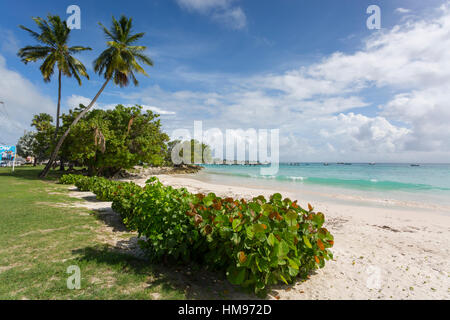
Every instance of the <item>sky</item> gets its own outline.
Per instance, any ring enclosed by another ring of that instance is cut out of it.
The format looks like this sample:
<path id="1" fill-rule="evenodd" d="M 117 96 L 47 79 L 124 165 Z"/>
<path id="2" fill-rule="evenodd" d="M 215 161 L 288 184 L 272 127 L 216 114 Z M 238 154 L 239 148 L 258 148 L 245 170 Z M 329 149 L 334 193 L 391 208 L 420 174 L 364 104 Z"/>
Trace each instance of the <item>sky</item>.
<path id="1" fill-rule="evenodd" d="M 329 162 L 450 162 L 450 0 L 389 0 L 385 1 L 345 0 L 197 0 L 61 1 L 0 1 L 0 102 L 0 144 L 15 144 L 25 130 L 31 130 L 30 123 L 34 114 L 45 112 L 56 116 L 57 78 L 48 83 L 43 82 L 38 63 L 23 64 L 16 54 L 21 47 L 35 43 L 27 33 L 17 27 L 23 25 L 36 30 L 32 17 L 56 13 L 67 20 L 66 8 L 74 3 L 81 8 L 81 29 L 71 31 L 70 45 L 90 46 L 93 50 L 76 56 L 87 68 L 91 78 L 79 86 L 73 78 L 64 78 L 62 84 L 62 113 L 82 103 L 88 104 L 105 80 L 93 72 L 92 62 L 106 47 L 106 40 L 97 22 L 110 26 L 112 16 L 118 17 L 122 14 L 133 18 L 134 31 L 146 33 L 142 41 L 155 65 L 146 69 L 150 77 L 139 76 L 139 85 L 122 88 L 109 84 L 95 107 L 107 109 L 119 104 L 130 105 L 138 104 L 159 114 L 165 131 L 172 136 L 175 129 L 192 129 L 195 121 L 202 121 L 204 130 L 218 128 L 225 133 L 225 129 L 280 129 L 280 161 Z M 368 29 L 366 22 L 370 15 L 366 11 L 370 5 L 379 5 L 381 12 L 381 29 Z"/>

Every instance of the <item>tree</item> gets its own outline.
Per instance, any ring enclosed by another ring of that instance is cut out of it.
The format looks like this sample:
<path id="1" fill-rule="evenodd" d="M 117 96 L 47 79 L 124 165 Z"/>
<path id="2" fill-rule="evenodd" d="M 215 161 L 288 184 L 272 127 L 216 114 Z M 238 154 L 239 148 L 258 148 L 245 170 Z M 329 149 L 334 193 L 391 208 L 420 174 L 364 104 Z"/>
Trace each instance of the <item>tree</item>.
<path id="1" fill-rule="evenodd" d="M 52 124 L 53 120 L 52 116 L 48 114 L 44 113 L 39 114 L 34 116 L 31 125 L 37 130 L 34 134 L 34 142 L 32 146 L 33 153 L 35 157 L 35 161 L 42 161 L 49 158 L 50 154 L 53 135 L 56 127 Z"/>
<path id="2" fill-rule="evenodd" d="M 174 140 L 168 143 L 168 151 L 165 158 L 167 162 L 174 164 L 182 164 L 180 163 L 176 163 L 180 161 L 185 164 L 195 164 L 198 160 L 202 163 L 212 163 L 212 155 L 211 148 L 206 144 L 193 139 L 189 141 Z M 178 159 L 172 158 L 177 155 L 178 152 Z"/>
<path id="3" fill-rule="evenodd" d="M 30 157 L 34 157 L 35 160 L 34 165 L 36 164 L 36 154 L 34 153 L 34 149 L 37 142 L 36 139 L 35 135 L 37 135 L 33 132 L 29 131 L 25 132 L 23 136 L 19 138 L 17 145 L 17 154 L 21 157 L 25 158 Z"/>
<path id="4" fill-rule="evenodd" d="M 65 21 L 61 21 L 61 17 L 54 15 L 48 15 L 47 21 L 39 17 L 33 18 L 39 29 L 40 33 L 34 31 L 21 25 L 18 27 L 30 33 L 31 36 L 43 45 L 31 46 L 27 46 L 19 50 L 18 55 L 24 63 L 35 62 L 39 60 L 44 60 L 40 68 L 43 78 L 45 82 L 50 82 L 52 76 L 56 65 L 58 69 L 58 98 L 57 103 L 56 126 L 54 134 L 55 140 L 58 133 L 60 120 L 61 90 L 61 81 L 62 75 L 69 77 L 74 77 L 80 86 L 82 84 L 80 76 L 83 76 L 89 79 L 85 66 L 78 60 L 71 55 L 86 50 L 92 50 L 88 47 L 76 46 L 68 47 L 70 31 Z"/>
<path id="5" fill-rule="evenodd" d="M 165 164 L 169 165 L 173 165 L 172 155 L 172 151 L 173 151 L 175 147 L 179 146 L 182 141 L 180 140 L 173 140 L 167 143 L 167 150 L 165 158 Z M 182 151 L 179 152 L 180 157 L 182 157 Z"/>
<path id="6" fill-rule="evenodd" d="M 109 30 L 100 23 L 107 40 L 107 47 L 94 62 L 94 69 L 96 73 L 104 77 L 105 81 L 100 89 L 86 108 L 78 114 L 71 124 L 60 138 L 44 170 L 40 173 L 40 177 L 46 177 L 64 141 L 69 134 L 71 130 L 78 122 L 93 106 L 111 79 L 117 85 L 121 87 L 127 86 L 131 80 L 136 87 L 139 84 L 134 73 L 140 73 L 147 76 L 146 71 L 139 65 L 138 61 L 149 66 L 153 65 L 152 60 L 143 53 L 147 47 L 132 45 L 144 36 L 144 33 L 131 34 L 132 24 L 132 19 L 122 16 L 118 22 L 113 16 L 112 21 L 112 25 Z"/>
<path id="7" fill-rule="evenodd" d="M 166 152 L 166 143 L 170 138 L 161 131 L 160 116 L 149 111 L 142 113 L 142 107 L 137 105 L 133 107 L 126 107 L 118 104 L 113 110 L 93 110 L 88 112 L 71 131 L 62 147 L 68 160 L 77 161 L 86 166 L 90 175 L 113 176 L 121 170 L 131 168 L 136 165 L 143 162 L 158 166 L 163 163 Z M 63 116 L 64 125 L 70 125 L 71 121 L 86 108 L 82 104 L 79 108 Z"/>

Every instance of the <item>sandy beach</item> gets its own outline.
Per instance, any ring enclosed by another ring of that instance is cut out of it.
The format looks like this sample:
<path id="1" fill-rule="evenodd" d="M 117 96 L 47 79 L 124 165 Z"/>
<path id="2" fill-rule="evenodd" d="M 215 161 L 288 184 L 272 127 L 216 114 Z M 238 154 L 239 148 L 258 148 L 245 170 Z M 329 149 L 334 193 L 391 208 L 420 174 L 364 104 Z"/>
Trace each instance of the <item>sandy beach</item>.
<path id="1" fill-rule="evenodd" d="M 450 299 L 450 216 L 439 209 L 433 208 L 427 210 L 410 204 L 405 205 L 386 203 L 382 206 L 376 206 L 360 201 L 341 203 L 333 200 L 311 201 L 306 197 L 300 198 L 294 193 L 282 192 L 283 196 L 298 200 L 301 205 L 306 206 L 309 201 L 317 211 L 324 212 L 326 219 L 326 226 L 335 237 L 335 244 L 333 248 L 334 260 L 328 262 L 324 268 L 316 271 L 307 281 L 298 283 L 293 286 L 277 286 L 271 294 L 271 298 L 277 296 L 281 299 Z M 239 198 L 248 198 L 262 194 L 267 196 L 279 191 L 208 183 L 200 181 L 188 175 L 157 175 L 161 182 L 177 188 L 184 187 L 193 192 L 213 192 L 221 196 L 229 196 Z M 137 179 L 137 183 L 143 185 L 147 179 Z"/>

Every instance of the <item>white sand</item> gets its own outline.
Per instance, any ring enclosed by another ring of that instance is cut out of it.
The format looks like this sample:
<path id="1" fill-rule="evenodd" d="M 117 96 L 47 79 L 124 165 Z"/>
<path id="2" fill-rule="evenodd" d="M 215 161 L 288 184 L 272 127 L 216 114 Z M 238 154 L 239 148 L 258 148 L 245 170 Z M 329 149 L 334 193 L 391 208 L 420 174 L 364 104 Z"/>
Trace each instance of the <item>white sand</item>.
<path id="1" fill-rule="evenodd" d="M 413 205 L 406 203 L 402 206 L 398 204 L 386 203 L 382 206 L 374 207 L 373 203 L 357 201 L 353 204 L 345 204 L 331 199 L 327 201 L 311 202 L 314 207 L 326 215 L 326 226 L 335 237 L 334 261 L 329 261 L 324 268 L 319 270 L 306 281 L 292 286 L 279 286 L 270 294 L 284 299 L 450 299 L 450 216 L 444 214 L 436 207 L 426 210 L 419 210 Z M 192 192 L 213 192 L 221 196 L 241 197 L 248 198 L 262 194 L 267 196 L 278 191 L 206 183 L 186 176 L 160 175 L 158 177 L 162 183 L 176 187 L 185 187 Z M 283 196 L 296 199 L 295 194 L 283 192 Z M 298 199 L 300 204 L 306 207 L 308 199 Z M 145 184 L 145 178 L 134 182 Z"/>

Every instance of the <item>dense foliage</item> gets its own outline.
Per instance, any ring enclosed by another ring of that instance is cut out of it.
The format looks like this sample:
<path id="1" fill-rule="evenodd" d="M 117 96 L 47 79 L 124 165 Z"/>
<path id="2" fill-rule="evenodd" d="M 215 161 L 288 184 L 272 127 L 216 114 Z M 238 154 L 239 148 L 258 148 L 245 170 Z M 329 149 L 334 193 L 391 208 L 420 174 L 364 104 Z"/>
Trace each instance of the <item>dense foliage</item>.
<path id="1" fill-rule="evenodd" d="M 334 244 L 333 236 L 323 226 L 325 218 L 322 213 L 313 211 L 312 207 L 308 204 L 308 210 L 301 208 L 295 200 L 285 199 L 278 193 L 271 196 L 268 200 L 261 196 L 248 201 L 244 199 L 221 198 L 212 193 L 207 195 L 190 193 L 185 189 L 177 189 L 161 184 L 157 178 L 149 179 L 144 189 L 132 183 L 112 181 L 103 178 L 76 176 L 62 176 L 61 183 L 76 184 L 80 190 L 91 190 L 102 200 L 113 201 L 113 209 L 120 213 L 126 225 L 130 228 L 138 231 L 146 240 L 141 243 L 148 251 L 151 258 L 156 260 L 169 259 L 176 261 L 194 261 L 225 272 L 229 281 L 233 284 L 251 289 L 256 293 L 264 293 L 269 286 L 280 282 L 291 283 L 299 276 L 303 278 L 314 269 L 325 265 L 325 261 L 332 258 L 332 254 L 329 250 Z"/>
<path id="2" fill-rule="evenodd" d="M 172 165 L 204 163 L 212 163 L 212 152 L 210 146 L 204 143 L 201 143 L 196 140 L 192 139 L 187 141 L 175 140 L 171 141 L 167 144 L 166 163 Z"/>
<path id="3" fill-rule="evenodd" d="M 59 158 L 66 162 L 76 163 L 82 166 L 86 166 L 90 175 L 98 175 L 111 176 L 123 169 L 128 169 L 143 162 L 150 165 L 162 165 L 166 157 L 168 137 L 161 129 L 161 125 L 157 115 L 150 111 L 142 112 L 142 106 L 127 107 L 118 104 L 113 110 L 92 110 L 72 128 L 59 153 Z M 36 131 L 27 133 L 19 139 L 18 150 L 20 156 L 35 156 L 39 162 L 47 160 L 52 150 L 52 142 L 55 128 L 52 123 L 53 119 L 49 114 L 39 114 L 34 117 L 32 124 Z M 84 106 L 79 107 L 62 116 L 64 130 L 70 125 L 75 117 L 83 110 Z"/>
<path id="4" fill-rule="evenodd" d="M 55 129 L 54 125 L 52 123 L 54 118 L 48 114 L 44 113 L 39 114 L 34 116 L 30 125 L 36 129 L 33 131 L 25 132 L 23 136 L 18 140 L 17 147 L 17 154 L 22 157 L 26 158 L 26 157 L 30 156 L 35 158 L 35 162 L 40 161 L 47 159 L 50 154 L 51 150 L 51 144 Z"/>
<path id="5" fill-rule="evenodd" d="M 17 143 L 17 154 L 21 157 L 25 158 L 30 157 L 34 157 L 36 156 L 35 151 L 35 146 L 37 142 L 35 137 L 35 133 L 30 131 L 26 132 L 25 132 L 23 136 L 19 138 L 18 142 Z"/>
<path id="6" fill-rule="evenodd" d="M 77 161 L 82 165 L 87 166 L 90 175 L 98 175 L 111 176 L 123 169 L 128 169 L 143 162 L 153 165 L 159 165 L 163 163 L 166 152 L 166 143 L 169 139 L 167 135 L 161 131 L 161 125 L 157 115 L 150 111 L 142 112 L 142 106 L 126 107 L 118 104 L 114 109 L 106 110 L 93 110 L 87 113 L 70 132 L 61 150 L 65 158 L 70 161 Z M 84 106 L 63 116 L 64 127 L 68 127 L 76 116 L 83 110 Z"/>

